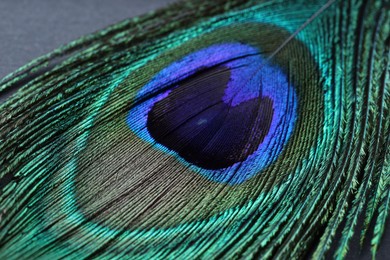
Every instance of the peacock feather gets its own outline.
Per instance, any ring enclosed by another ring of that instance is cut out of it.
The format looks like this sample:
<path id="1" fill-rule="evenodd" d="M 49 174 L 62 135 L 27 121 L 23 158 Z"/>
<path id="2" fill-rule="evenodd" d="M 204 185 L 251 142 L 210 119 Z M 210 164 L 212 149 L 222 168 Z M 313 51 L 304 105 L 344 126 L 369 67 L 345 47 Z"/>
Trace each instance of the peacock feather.
<path id="1" fill-rule="evenodd" d="M 0 259 L 92 259 L 210 259 L 219 258 L 294 259 L 308 257 L 319 259 L 327 257 L 345 258 L 353 236 L 360 236 L 360 244 L 370 243 L 373 258 L 377 252 L 390 208 L 390 6 L 388 0 L 339 0 L 321 1 L 191 0 L 178 3 L 140 17 L 124 21 L 99 32 L 82 38 L 37 59 L 0 81 L 0 95 L 18 89 L 12 96 L 0 104 Z"/>

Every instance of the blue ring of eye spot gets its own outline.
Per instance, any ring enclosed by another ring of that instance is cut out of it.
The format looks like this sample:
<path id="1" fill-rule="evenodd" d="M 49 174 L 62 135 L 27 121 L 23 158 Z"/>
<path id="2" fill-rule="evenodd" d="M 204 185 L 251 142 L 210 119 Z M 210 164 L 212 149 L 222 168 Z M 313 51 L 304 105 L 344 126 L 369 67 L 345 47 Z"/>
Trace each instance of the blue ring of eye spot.
<path id="1" fill-rule="evenodd" d="M 154 76 L 145 86 L 141 88 L 136 97 L 140 99 L 148 93 L 157 92 L 158 94 L 130 109 L 126 119 L 129 127 L 137 136 L 157 149 L 175 157 L 181 163 L 197 173 L 214 182 L 233 185 L 240 184 L 258 174 L 278 158 L 293 131 L 297 115 L 297 95 L 294 88 L 284 71 L 276 65 L 267 63 L 266 58 L 262 56 L 257 48 L 241 43 L 226 43 L 222 44 L 216 44 L 192 53 L 169 65 Z M 225 168 L 217 169 L 206 169 L 186 160 L 175 151 L 161 144 L 153 138 L 147 127 L 148 114 L 156 103 L 168 97 L 172 90 L 163 88 L 169 85 L 174 85 L 179 89 L 181 84 L 175 84 L 196 73 L 199 68 L 211 68 L 221 64 L 230 70 L 230 78 L 224 91 L 222 100 L 231 107 L 235 107 L 252 99 L 262 96 L 272 100 L 273 116 L 267 133 L 262 141 L 254 151 L 243 161 L 239 161 Z"/>

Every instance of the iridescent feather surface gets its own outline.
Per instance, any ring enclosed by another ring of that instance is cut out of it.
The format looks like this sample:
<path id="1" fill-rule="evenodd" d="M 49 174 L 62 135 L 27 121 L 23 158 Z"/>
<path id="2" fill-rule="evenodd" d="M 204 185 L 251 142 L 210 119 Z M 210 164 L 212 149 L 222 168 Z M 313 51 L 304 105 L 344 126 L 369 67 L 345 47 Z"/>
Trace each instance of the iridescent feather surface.
<path id="1" fill-rule="evenodd" d="M 374 258 L 380 245 L 390 208 L 390 15 L 389 2 L 377 0 L 291 1 L 193 0 L 179 3 L 138 18 L 130 19 L 78 40 L 37 59 L 0 81 L 0 94 L 18 88 L 17 92 L 0 105 L 0 259 L 85 259 L 220 259 L 253 258 L 258 259 L 345 258 L 353 236 L 358 236 L 361 244 L 369 243 Z"/>

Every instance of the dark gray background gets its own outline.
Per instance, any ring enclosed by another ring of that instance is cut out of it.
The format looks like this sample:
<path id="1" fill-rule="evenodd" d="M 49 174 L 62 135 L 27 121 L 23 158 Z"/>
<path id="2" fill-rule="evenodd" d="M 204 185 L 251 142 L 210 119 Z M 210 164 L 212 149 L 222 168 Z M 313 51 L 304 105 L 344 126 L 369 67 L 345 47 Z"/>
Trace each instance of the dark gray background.
<path id="1" fill-rule="evenodd" d="M 130 17 L 138 16 L 144 13 L 167 5 L 176 1 L 174 0 L 67 0 L 63 1 L 57 0 L 0 0 L 0 79 L 33 59 L 49 52 L 58 47 L 82 36 L 104 28 L 112 24 Z"/>
<path id="2" fill-rule="evenodd" d="M 54 0 L 0 0 L 0 79 L 33 59 L 49 52 L 58 47 L 82 36 L 104 28 L 107 26 L 130 17 L 133 17 L 177 1 L 175 0 L 68 0 L 64 1 Z M 386 237 L 383 240 L 378 254 L 376 259 L 390 259 L 390 225 L 388 220 Z M 347 259 L 371 259 L 370 254 L 366 247 L 363 254 L 359 256 L 357 244 L 359 239 L 355 238 Z"/>

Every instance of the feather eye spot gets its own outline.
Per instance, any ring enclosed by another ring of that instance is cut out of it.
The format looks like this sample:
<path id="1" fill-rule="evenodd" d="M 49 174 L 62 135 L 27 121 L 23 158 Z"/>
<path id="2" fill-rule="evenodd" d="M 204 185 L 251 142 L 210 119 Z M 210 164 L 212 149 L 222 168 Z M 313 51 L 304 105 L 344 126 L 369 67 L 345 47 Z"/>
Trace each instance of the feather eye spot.
<path id="1" fill-rule="evenodd" d="M 268 64 L 257 48 L 241 43 L 226 43 L 213 45 L 192 53 L 171 64 L 161 71 L 145 86 L 139 92 L 139 98 L 154 92 L 160 93 L 143 104 L 131 109 L 127 120 L 128 126 L 142 138 L 161 150 L 168 149 L 172 155 L 193 169 L 200 169 L 200 174 L 213 181 L 234 184 L 240 184 L 259 173 L 277 158 L 291 135 L 296 119 L 296 92 L 283 70 L 276 65 Z M 146 115 L 140 120 L 136 115 Z"/>

